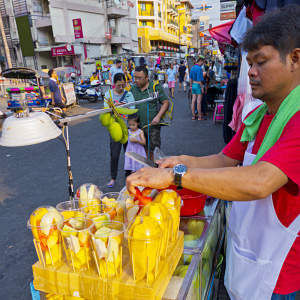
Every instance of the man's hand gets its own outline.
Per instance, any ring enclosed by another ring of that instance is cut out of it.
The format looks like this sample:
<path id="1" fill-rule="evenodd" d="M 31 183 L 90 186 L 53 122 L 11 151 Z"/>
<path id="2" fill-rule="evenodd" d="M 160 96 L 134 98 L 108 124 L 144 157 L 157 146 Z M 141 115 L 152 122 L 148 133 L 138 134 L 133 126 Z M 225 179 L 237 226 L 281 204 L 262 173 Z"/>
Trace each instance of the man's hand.
<path id="1" fill-rule="evenodd" d="M 150 168 L 146 167 L 148 168 L 143 168 L 127 177 L 126 184 L 127 189 L 130 194 L 135 194 L 135 187 L 141 186 L 144 187 L 148 187 L 158 189 L 164 189 L 168 187 L 174 183 L 174 179 L 173 170 L 171 169 L 164 169 Z"/>
<path id="2" fill-rule="evenodd" d="M 173 157 L 169 157 L 163 158 L 155 162 L 159 164 L 159 168 L 172 168 L 176 165 L 179 164 L 183 164 L 185 163 L 182 157 L 180 156 L 171 156 Z"/>
<path id="3" fill-rule="evenodd" d="M 154 117 L 151 123 L 151 125 L 158 125 L 160 121 L 160 118 L 156 116 L 155 119 Z"/>

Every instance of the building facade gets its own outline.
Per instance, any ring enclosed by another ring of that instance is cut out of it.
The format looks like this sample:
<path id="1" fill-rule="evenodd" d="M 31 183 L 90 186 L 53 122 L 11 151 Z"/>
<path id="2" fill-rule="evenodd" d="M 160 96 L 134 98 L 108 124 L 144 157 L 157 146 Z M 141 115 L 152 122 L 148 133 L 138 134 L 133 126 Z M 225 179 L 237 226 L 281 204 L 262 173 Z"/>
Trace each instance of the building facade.
<path id="1" fill-rule="evenodd" d="M 77 0 L 0 0 L 0 9 L 4 27 L 6 27 L 5 33 L 13 66 L 24 66 L 41 69 L 48 69 L 63 66 L 75 66 L 79 73 L 82 70 L 84 62 L 92 60 L 113 54 L 121 54 L 125 52 L 137 52 L 138 48 L 138 43 L 136 17 L 136 9 L 138 8 L 129 1 L 111 0 L 106 1 L 92 0 L 83 1 Z M 24 55 L 24 43 L 19 35 L 22 31 L 18 22 L 18 17 L 28 15 L 31 36 L 34 52 L 31 56 Z M 81 34 L 75 40 L 75 31 L 81 30 Z M 3 45 L 0 54 L 5 53 Z"/>
<path id="2" fill-rule="evenodd" d="M 193 47 L 191 40 L 193 35 L 191 29 L 191 10 L 193 7 L 189 1 L 181 0 L 183 1 L 175 0 L 136 0 L 137 10 L 137 16 L 136 16 L 138 28 L 139 53 L 148 53 L 152 51 L 177 52 L 187 53 L 188 49 Z"/>

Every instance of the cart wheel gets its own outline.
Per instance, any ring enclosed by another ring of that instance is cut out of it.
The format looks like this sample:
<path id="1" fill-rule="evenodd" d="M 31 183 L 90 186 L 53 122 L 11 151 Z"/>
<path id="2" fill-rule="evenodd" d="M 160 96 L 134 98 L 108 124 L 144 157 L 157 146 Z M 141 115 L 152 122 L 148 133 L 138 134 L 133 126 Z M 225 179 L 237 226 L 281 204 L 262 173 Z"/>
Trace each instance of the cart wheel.
<path id="1" fill-rule="evenodd" d="M 225 258 L 222 264 L 221 271 L 221 273 L 220 278 L 218 286 L 217 300 L 230 300 L 230 298 L 228 294 L 224 284 L 225 270 L 226 267 Z"/>
<path id="2" fill-rule="evenodd" d="M 88 100 L 90 103 L 94 103 L 97 102 L 98 98 L 97 94 L 96 96 L 92 97 L 89 97 Z"/>

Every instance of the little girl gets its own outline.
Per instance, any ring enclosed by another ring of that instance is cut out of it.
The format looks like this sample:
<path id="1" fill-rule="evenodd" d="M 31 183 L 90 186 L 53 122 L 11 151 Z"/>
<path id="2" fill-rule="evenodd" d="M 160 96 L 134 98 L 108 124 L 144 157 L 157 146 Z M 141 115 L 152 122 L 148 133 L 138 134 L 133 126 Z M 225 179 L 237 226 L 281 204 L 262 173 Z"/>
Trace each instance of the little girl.
<path id="1" fill-rule="evenodd" d="M 134 152 L 146 158 L 146 153 L 144 147 L 146 143 L 146 141 L 143 130 L 139 129 L 140 121 L 139 117 L 137 114 L 133 114 L 128 116 L 128 121 L 129 133 L 128 144 L 126 150 L 126 152 Z M 144 167 L 143 165 L 133 160 L 127 156 L 125 154 L 125 163 L 124 167 L 125 171 L 125 175 L 126 177 Z"/>

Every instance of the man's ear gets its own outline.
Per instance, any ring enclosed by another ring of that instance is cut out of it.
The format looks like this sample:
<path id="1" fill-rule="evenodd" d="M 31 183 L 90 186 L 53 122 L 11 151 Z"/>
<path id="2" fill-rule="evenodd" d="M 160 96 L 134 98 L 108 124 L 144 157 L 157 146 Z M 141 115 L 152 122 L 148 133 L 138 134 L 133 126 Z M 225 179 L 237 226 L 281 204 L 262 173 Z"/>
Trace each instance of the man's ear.
<path id="1" fill-rule="evenodd" d="M 300 48 L 296 48 L 290 53 L 291 63 L 291 68 L 292 72 L 298 70 L 300 67 Z"/>

